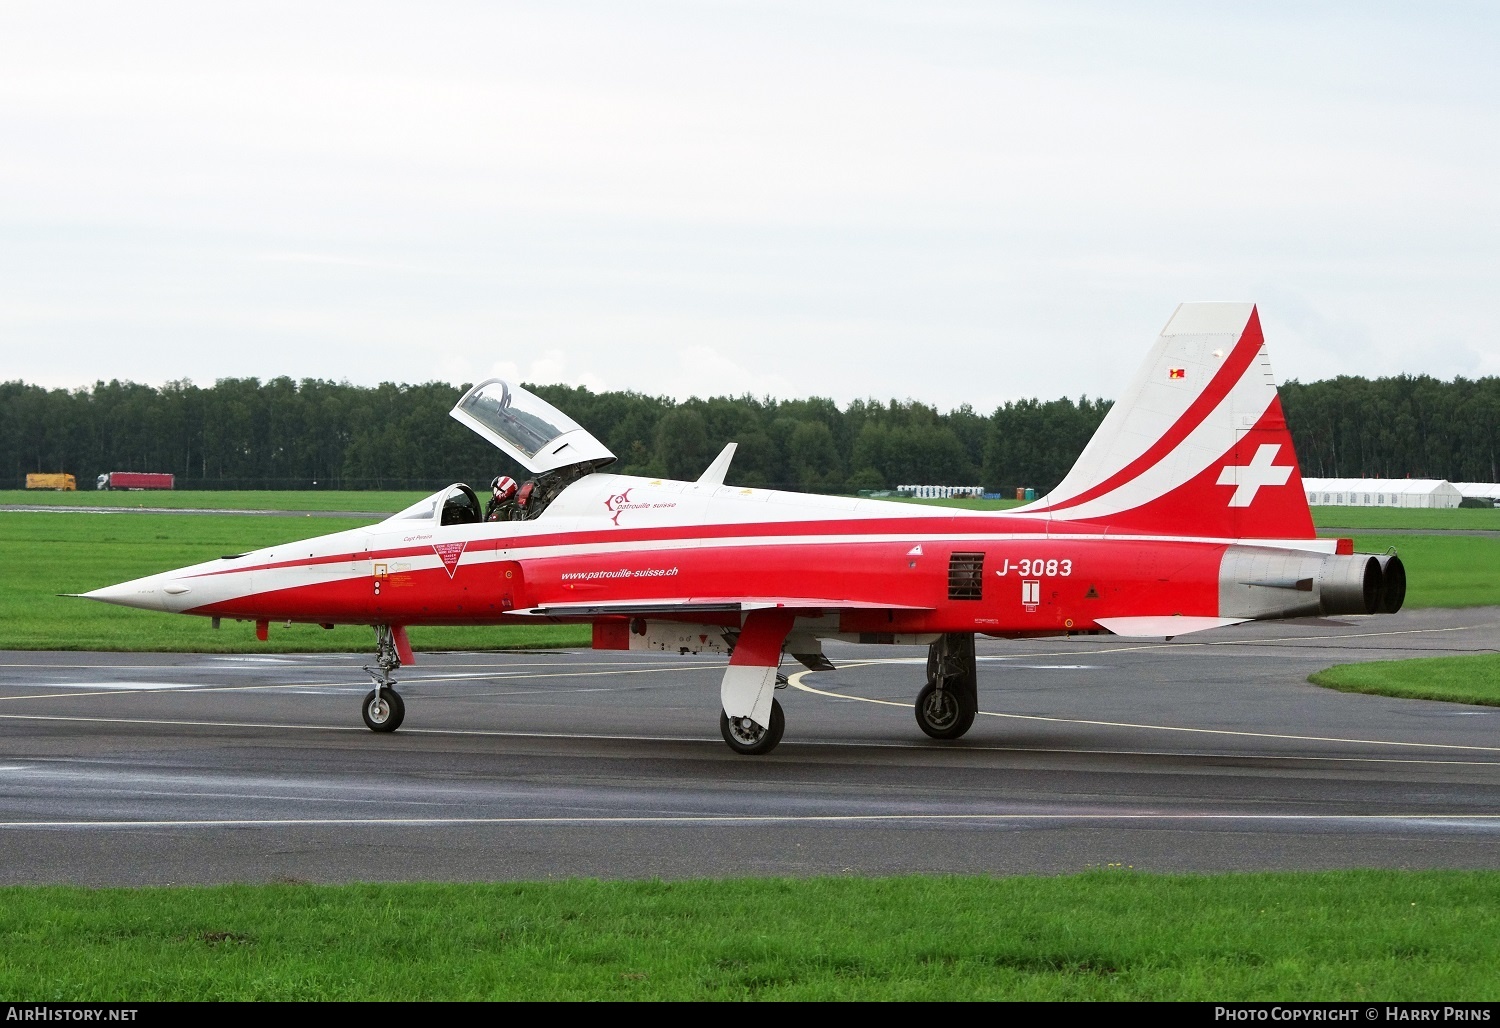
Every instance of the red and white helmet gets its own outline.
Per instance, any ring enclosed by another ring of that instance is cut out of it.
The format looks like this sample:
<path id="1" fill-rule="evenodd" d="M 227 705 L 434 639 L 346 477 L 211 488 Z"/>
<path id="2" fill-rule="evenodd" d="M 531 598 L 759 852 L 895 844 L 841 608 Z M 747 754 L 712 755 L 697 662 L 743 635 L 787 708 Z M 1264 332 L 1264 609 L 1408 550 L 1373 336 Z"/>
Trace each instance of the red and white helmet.
<path id="1" fill-rule="evenodd" d="M 514 495 L 518 487 L 516 481 L 507 476 L 498 476 L 492 482 L 492 493 L 495 498 L 502 501 L 507 500 Z"/>

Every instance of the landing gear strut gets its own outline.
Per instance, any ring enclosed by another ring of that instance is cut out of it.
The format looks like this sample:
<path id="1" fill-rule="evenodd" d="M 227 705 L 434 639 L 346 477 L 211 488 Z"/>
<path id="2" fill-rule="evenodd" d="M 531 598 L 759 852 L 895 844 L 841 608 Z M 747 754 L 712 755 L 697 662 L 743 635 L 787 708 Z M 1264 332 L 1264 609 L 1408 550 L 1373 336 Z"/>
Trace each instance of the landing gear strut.
<path id="1" fill-rule="evenodd" d="M 375 629 L 377 638 L 377 669 L 366 665 L 363 669 L 375 682 L 375 689 L 365 696 L 362 707 L 363 720 L 369 729 L 376 732 L 394 732 L 404 720 L 404 702 L 394 688 L 396 682 L 392 673 L 402 665 L 392 630 L 389 625 L 376 625 Z"/>
<path id="2" fill-rule="evenodd" d="M 930 645 L 927 666 L 927 683 L 919 693 L 915 705 L 915 714 L 918 725 L 925 734 L 936 739 L 951 740 L 963 736 L 971 727 L 977 712 L 977 674 L 973 634 L 950 633 L 942 636 Z"/>

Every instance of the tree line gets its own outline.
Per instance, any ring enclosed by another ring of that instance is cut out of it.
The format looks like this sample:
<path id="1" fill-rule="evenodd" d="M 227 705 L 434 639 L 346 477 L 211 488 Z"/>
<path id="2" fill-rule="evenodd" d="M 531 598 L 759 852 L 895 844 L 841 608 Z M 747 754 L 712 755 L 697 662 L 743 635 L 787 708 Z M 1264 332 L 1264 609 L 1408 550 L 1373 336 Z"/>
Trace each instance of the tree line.
<path id="1" fill-rule="evenodd" d="M 113 380 L 77 390 L 47 389 L 17 381 L 0 383 L 0 486 L 21 487 L 28 472 L 70 472 L 88 489 L 100 473 L 119 470 L 173 472 L 179 489 L 435 489 L 458 479 L 480 486 L 497 474 L 523 475 L 485 441 L 447 416 L 466 387 L 438 383 L 368 386 L 281 377 L 270 380 L 224 379 L 206 388 L 182 380 L 157 387 Z M 598 436 L 620 459 L 612 471 L 684 479 L 696 478 L 728 440 L 740 443 L 728 480 L 733 484 L 830 492 L 884 489 L 907 483 L 977 485 L 1009 495 L 1019 486 L 1045 492 L 1059 482 L 1111 406 L 1108 400 L 1087 398 L 1009 401 L 985 416 L 966 405 L 945 413 L 915 400 L 857 400 L 842 408 L 827 398 L 781 400 L 748 396 L 685 400 L 554 385 L 532 388 Z M 1352 377 L 1281 387 L 1283 403 L 1305 474 L 1326 477 L 1426 477 L 1500 482 L 1500 377 L 1444 382 L 1424 375 L 1370 380 Z"/>

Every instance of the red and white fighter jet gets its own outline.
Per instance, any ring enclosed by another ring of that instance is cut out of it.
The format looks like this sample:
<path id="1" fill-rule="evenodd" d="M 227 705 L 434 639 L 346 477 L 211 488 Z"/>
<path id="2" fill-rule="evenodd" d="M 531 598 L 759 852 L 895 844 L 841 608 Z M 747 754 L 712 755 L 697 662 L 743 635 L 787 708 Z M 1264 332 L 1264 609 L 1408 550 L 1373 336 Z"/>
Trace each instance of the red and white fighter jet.
<path id="1" fill-rule="evenodd" d="M 264 640 L 270 621 L 371 624 L 378 635 L 375 687 L 362 706 L 371 730 L 395 731 L 405 711 L 392 673 L 413 661 L 407 626 L 591 622 L 594 648 L 728 654 L 721 690 L 721 733 L 741 754 L 769 753 L 783 736 L 784 716 L 774 694 L 784 653 L 812 669 L 829 669 L 820 640 L 929 645 L 926 680 L 915 700 L 916 721 L 930 737 L 953 740 L 968 731 L 977 710 L 974 636 L 1010 638 L 1076 633 L 1165 638 L 1255 619 L 1397 611 L 1405 595 L 1405 573 L 1398 556 L 1354 554 L 1351 539 L 1317 539 L 1253 304 L 1191 303 L 1178 306 L 1147 358 L 1062 483 L 1044 498 L 1010 511 L 978 512 L 725 485 L 733 442 L 694 483 L 604 474 L 615 455 L 566 415 L 514 383 L 491 379 L 470 389 L 451 413 L 534 474 L 502 521 L 486 521 L 474 491 L 458 483 L 373 526 L 257 550 L 92 591 L 89 598 L 152 610 L 251 620 Z"/>

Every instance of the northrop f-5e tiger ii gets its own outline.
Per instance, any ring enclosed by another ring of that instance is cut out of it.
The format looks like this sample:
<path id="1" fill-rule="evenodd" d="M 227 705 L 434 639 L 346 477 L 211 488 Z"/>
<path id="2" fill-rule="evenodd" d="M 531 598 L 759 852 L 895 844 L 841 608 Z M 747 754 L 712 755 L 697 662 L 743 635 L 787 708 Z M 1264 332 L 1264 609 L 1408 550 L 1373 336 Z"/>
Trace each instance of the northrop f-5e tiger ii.
<path id="1" fill-rule="evenodd" d="M 933 739 L 957 739 L 969 729 L 977 711 L 975 636 L 1018 638 L 1080 633 L 1165 638 L 1261 619 L 1396 612 L 1405 594 L 1405 572 L 1398 556 L 1355 554 L 1351 540 L 1317 538 L 1253 304 L 1182 303 L 1066 477 L 1047 496 L 1011 510 L 983 512 L 726 485 L 734 442 L 693 482 L 608 474 L 614 455 L 583 427 L 517 383 L 494 379 L 476 384 L 450 413 L 533 474 L 499 520 L 488 520 L 473 489 L 457 483 L 374 525 L 231 556 L 93 591 L 89 598 L 151 610 L 254 621 L 263 640 L 271 621 L 373 625 L 377 652 L 362 716 L 373 731 L 394 731 L 405 714 L 394 673 L 413 661 L 408 626 L 590 623 L 594 649 L 726 654 L 718 717 L 724 742 L 740 754 L 768 754 L 781 740 L 786 722 L 775 692 L 785 656 L 814 669 L 830 669 L 822 640 L 929 646 L 925 680 L 914 681 L 916 722 Z"/>

